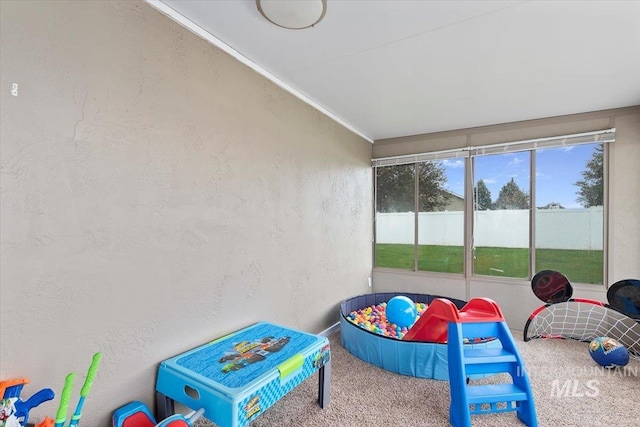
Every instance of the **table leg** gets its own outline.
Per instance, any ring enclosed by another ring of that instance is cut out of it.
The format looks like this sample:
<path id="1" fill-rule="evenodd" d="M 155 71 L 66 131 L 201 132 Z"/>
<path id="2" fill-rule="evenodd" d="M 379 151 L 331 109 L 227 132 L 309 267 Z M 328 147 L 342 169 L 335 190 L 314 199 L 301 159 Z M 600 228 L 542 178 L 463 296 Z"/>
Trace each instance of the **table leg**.
<path id="1" fill-rule="evenodd" d="M 164 420 L 175 413 L 175 404 L 174 400 L 159 392 L 156 392 L 156 417 L 158 421 Z"/>
<path id="2" fill-rule="evenodd" d="M 330 360 L 319 369 L 319 385 L 318 402 L 320 407 L 324 409 L 329 403 L 330 399 L 331 368 L 331 360 Z"/>

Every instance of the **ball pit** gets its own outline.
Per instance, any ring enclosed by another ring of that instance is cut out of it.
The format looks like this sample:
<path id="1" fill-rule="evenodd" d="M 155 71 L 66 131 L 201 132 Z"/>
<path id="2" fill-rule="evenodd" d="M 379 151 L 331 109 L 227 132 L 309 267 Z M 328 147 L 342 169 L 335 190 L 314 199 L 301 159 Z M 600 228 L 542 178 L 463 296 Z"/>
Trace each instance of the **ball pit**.
<path id="1" fill-rule="evenodd" d="M 348 320 L 362 328 L 387 337 L 402 339 L 408 330 L 408 326 L 401 326 L 390 321 L 387 317 L 387 302 L 381 302 L 381 303 L 351 311 L 347 316 Z M 413 321 L 409 327 L 419 319 L 421 315 L 426 309 L 427 305 L 424 303 L 410 301 L 410 303 L 415 305 L 416 315 Z M 393 297 L 390 302 L 394 300 Z"/>
<path id="2" fill-rule="evenodd" d="M 446 297 L 423 294 L 397 293 L 373 293 L 354 297 L 344 301 L 341 305 L 340 327 L 342 344 L 350 353 L 366 362 L 398 374 L 423 378 L 442 380 L 448 380 L 447 344 L 401 340 L 408 328 L 404 328 L 389 323 L 386 317 L 386 306 L 388 301 L 397 296 L 407 297 L 416 304 L 417 318 L 422 315 L 430 303 L 437 298 L 448 298 L 460 309 L 464 306 L 465 301 Z M 501 348 L 499 340 L 489 340 L 478 343 L 468 343 L 469 348 Z M 478 375 L 471 378 L 479 378 L 487 375 Z"/>

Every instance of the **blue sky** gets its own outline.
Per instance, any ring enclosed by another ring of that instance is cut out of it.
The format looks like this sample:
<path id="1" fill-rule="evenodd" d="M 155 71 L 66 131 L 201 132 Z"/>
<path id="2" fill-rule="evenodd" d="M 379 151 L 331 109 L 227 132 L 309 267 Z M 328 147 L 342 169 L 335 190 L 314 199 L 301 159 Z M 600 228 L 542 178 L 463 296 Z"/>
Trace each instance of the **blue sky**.
<path id="1" fill-rule="evenodd" d="M 573 184 L 582 178 L 581 172 L 585 169 L 587 163 L 592 157 L 596 144 L 581 145 L 549 149 L 537 150 L 536 167 L 536 206 L 540 207 L 552 202 L 559 202 L 564 208 L 583 208 L 576 202 L 578 187 Z M 475 182 L 482 178 L 491 193 L 492 201 L 496 200 L 503 185 L 507 183 L 513 177 L 518 186 L 525 192 L 529 193 L 530 151 L 477 157 L 475 159 Z M 457 194 L 464 195 L 464 159 L 452 159 L 443 161 L 448 179 L 447 188 Z"/>

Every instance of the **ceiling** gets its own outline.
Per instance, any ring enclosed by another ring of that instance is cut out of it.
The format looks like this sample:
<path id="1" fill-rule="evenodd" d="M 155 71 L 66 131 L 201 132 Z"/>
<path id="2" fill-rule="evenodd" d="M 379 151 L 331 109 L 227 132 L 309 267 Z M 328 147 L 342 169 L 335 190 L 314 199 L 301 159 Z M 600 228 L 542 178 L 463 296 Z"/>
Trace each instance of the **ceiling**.
<path id="1" fill-rule="evenodd" d="M 368 139 L 375 140 L 629 106 L 640 105 L 640 1 L 507 1 L 329 0 L 326 15 L 315 27 L 302 30 L 290 30 L 275 26 L 261 16 L 254 0 L 146 0 L 152 5 L 197 32 L 211 34 L 244 62 L 265 73 L 270 78 Z"/>

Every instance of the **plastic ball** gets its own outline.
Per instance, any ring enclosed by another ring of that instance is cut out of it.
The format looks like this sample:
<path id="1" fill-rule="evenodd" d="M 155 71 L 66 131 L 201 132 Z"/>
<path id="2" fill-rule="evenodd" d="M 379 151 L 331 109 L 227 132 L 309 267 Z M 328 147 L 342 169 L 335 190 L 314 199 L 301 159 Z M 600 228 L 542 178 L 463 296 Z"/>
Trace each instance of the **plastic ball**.
<path id="1" fill-rule="evenodd" d="M 415 322 L 417 315 L 416 305 L 411 299 L 405 296 L 397 296 L 390 299 L 387 304 L 386 311 L 387 320 L 401 328 L 404 327 L 410 327 Z"/>
<path id="2" fill-rule="evenodd" d="M 627 349 L 615 339 L 607 337 L 598 337 L 590 342 L 589 347 L 589 354 L 595 362 L 604 367 L 626 366 L 629 361 L 629 354 Z"/>

